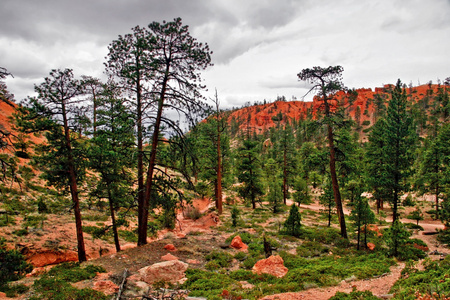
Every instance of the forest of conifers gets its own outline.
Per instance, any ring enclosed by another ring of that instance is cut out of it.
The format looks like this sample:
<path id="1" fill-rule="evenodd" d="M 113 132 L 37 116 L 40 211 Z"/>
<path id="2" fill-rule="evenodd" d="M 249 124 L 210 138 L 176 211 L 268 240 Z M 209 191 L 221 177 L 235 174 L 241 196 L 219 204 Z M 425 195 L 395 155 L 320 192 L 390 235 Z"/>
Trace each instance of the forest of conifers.
<path id="1" fill-rule="evenodd" d="M 358 91 L 346 88 L 342 66 L 299 68 L 297 78 L 311 84 L 317 105 L 298 118 L 279 112 L 271 117 L 273 125 L 263 130 L 256 130 L 250 113 L 231 117 L 236 110 L 221 110 L 218 92 L 213 99 L 204 99 L 200 73 L 210 65 L 212 53 L 206 45 L 195 40 L 178 18 L 171 22 L 152 23 L 146 28 L 136 27 L 129 33 L 111 42 L 105 64 L 106 81 L 88 76 L 75 77 L 72 69 L 55 69 L 35 87 L 36 95 L 22 101 L 11 121 L 15 129 L 10 131 L 1 126 L 2 197 L 15 189 L 22 190 L 39 189 L 48 196 L 37 199 L 35 211 L 50 211 L 56 206 L 69 204 L 76 221 L 79 262 L 87 260 L 84 243 L 82 210 L 99 207 L 108 211 L 113 225 L 96 234 L 112 231 L 116 249 L 120 251 L 118 228 L 133 217 L 137 223 L 137 245 L 144 246 L 151 230 L 176 227 L 176 210 L 195 198 L 210 197 L 215 201 L 217 214 L 222 214 L 223 205 L 242 204 L 252 208 L 265 207 L 275 214 L 286 210 L 286 204 L 293 203 L 290 214 L 283 226 L 285 234 L 301 237 L 301 218 L 293 207 L 313 202 L 313 191 L 320 191 L 320 202 L 326 212 L 329 225 L 336 214 L 341 237 L 349 240 L 348 225 L 356 229 L 355 246 L 359 249 L 367 246 L 360 239 L 361 227 L 374 223 L 378 214 L 388 214 L 390 221 L 389 255 L 399 257 L 404 249 L 406 229 L 399 220 L 407 217 L 417 220 L 417 227 L 424 213 L 440 220 L 448 227 L 450 220 L 450 78 L 429 86 L 425 95 L 418 95 L 401 81 L 384 87 L 384 92 L 367 101 L 374 109 L 353 111 Z M 415 206 L 415 198 L 425 194 L 433 196 L 432 210 L 422 211 L 418 206 L 410 215 L 403 215 L 403 206 Z M 2 82 L 1 101 L 13 107 L 15 101 Z M 15 211 L 17 205 L 2 198 L 2 209 Z M 445 230 L 439 233 L 444 244 L 450 242 L 449 232 Z M 2 80 L 11 75 L 6 68 L 1 68 Z M 346 217 L 343 209 L 346 205 L 352 212 Z M 43 191 L 39 184 L 50 186 L 49 191 Z M 38 181 L 33 179 L 37 170 L 40 176 Z M 370 121 L 361 121 L 365 115 Z M 255 104 L 263 109 L 265 104 Z"/>

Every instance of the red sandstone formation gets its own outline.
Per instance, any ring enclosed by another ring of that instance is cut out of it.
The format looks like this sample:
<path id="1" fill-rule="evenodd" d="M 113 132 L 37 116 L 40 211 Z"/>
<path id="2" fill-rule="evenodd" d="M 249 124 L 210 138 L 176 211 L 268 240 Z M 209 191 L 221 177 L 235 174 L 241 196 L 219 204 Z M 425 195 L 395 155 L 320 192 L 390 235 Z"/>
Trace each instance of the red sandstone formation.
<path id="1" fill-rule="evenodd" d="M 238 235 L 234 237 L 230 245 L 232 248 L 237 249 L 243 251 L 247 251 L 248 247 L 244 242 L 243 244 L 241 237 Z"/>
<path id="2" fill-rule="evenodd" d="M 172 244 L 168 244 L 164 246 L 164 250 L 165 249 L 169 251 L 175 251 L 177 250 L 175 246 Z"/>
<path id="3" fill-rule="evenodd" d="M 228 117 L 228 124 L 238 124 L 240 130 L 246 130 L 248 126 L 253 132 L 260 133 L 274 126 L 278 123 L 283 124 L 287 121 L 306 119 L 308 114 L 315 118 L 322 109 L 322 102 L 316 95 L 312 102 L 296 101 L 278 101 L 271 103 L 250 106 L 240 109 L 232 111 Z M 373 100 L 380 97 L 389 101 L 390 97 L 389 91 L 395 86 L 386 84 L 383 88 L 375 88 L 375 91 L 369 88 L 362 88 L 347 92 L 337 92 L 334 103 L 346 107 L 346 112 L 353 120 L 357 121 L 360 125 L 364 123 L 371 127 L 376 120 L 376 107 Z M 410 101 L 416 102 L 428 95 L 435 95 L 442 86 L 438 85 L 420 85 L 422 86 L 406 88 L 406 92 Z"/>
<path id="4" fill-rule="evenodd" d="M 288 271 L 288 269 L 284 266 L 284 262 L 282 258 L 277 255 L 273 255 L 269 257 L 269 258 L 261 260 L 256 263 L 252 269 L 252 272 L 255 273 L 259 274 L 263 273 L 272 275 L 276 277 L 280 278 L 286 275 Z"/>

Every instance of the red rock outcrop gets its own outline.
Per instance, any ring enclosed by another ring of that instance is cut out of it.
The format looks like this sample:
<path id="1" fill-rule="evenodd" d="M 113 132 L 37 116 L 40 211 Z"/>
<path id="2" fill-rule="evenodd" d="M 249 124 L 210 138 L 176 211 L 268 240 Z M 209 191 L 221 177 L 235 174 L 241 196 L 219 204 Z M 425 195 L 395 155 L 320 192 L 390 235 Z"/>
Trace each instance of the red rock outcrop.
<path id="1" fill-rule="evenodd" d="M 257 133 L 261 133 L 269 128 L 274 127 L 277 123 L 284 124 L 288 120 L 297 120 L 305 119 L 309 113 L 314 119 L 317 113 L 323 109 L 323 104 L 320 98 L 315 96 L 312 101 L 278 101 L 271 103 L 253 105 L 232 111 L 228 117 L 228 122 L 232 128 L 238 126 L 240 130 L 246 130 L 248 127 Z M 350 117 L 361 125 L 366 122 L 366 126 L 372 125 L 376 120 L 376 107 L 374 99 L 378 98 L 385 99 L 388 103 L 390 99 L 390 90 L 395 86 L 388 84 L 383 87 L 375 88 L 375 92 L 370 88 L 361 88 L 346 92 L 342 91 L 335 94 L 335 99 L 330 102 L 346 107 L 346 112 Z M 442 86 L 435 84 L 427 84 L 419 86 L 406 88 L 406 91 L 409 101 L 416 102 L 427 96 L 436 94 Z M 450 90 L 447 86 L 448 91 Z"/>
<path id="2" fill-rule="evenodd" d="M 260 274 L 264 273 L 265 274 L 269 274 L 274 276 L 280 278 L 286 275 L 288 271 L 288 269 L 284 266 L 284 262 L 282 258 L 277 255 L 273 255 L 268 258 L 259 261 L 253 266 L 252 271 L 253 273 Z"/>
<path id="3" fill-rule="evenodd" d="M 234 237 L 230 245 L 232 248 L 237 249 L 243 251 L 247 251 L 248 247 L 242 240 L 240 236 L 238 235 Z"/>
<path id="4" fill-rule="evenodd" d="M 162 256 L 161 259 L 161 260 L 165 261 L 178 260 L 178 257 L 175 256 L 169 253 L 167 254 Z"/>
<path id="5" fill-rule="evenodd" d="M 372 251 L 375 249 L 375 244 L 369 242 L 368 244 L 367 242 L 367 248 Z"/>
<path id="6" fill-rule="evenodd" d="M 164 246 L 164 249 L 170 251 L 177 251 L 176 247 L 172 244 L 168 244 Z"/>
<path id="7" fill-rule="evenodd" d="M 78 254 L 74 251 L 60 251 L 44 250 L 38 252 L 27 255 L 27 261 L 35 267 L 43 267 L 49 265 L 58 264 L 64 262 L 71 262 L 78 261 Z"/>
<path id="8" fill-rule="evenodd" d="M 145 267 L 139 270 L 139 278 L 135 278 L 150 284 L 160 281 L 164 281 L 174 283 L 174 284 L 185 277 L 185 272 L 189 265 L 185 263 L 178 260 L 173 260 L 171 261 L 167 261 L 154 264 L 150 266 Z"/>
<path id="9" fill-rule="evenodd" d="M 98 281 L 94 282 L 94 284 L 93 289 L 101 292 L 107 295 L 111 295 L 117 293 L 119 289 L 119 288 L 116 284 L 109 280 L 100 280 L 102 281 Z"/>

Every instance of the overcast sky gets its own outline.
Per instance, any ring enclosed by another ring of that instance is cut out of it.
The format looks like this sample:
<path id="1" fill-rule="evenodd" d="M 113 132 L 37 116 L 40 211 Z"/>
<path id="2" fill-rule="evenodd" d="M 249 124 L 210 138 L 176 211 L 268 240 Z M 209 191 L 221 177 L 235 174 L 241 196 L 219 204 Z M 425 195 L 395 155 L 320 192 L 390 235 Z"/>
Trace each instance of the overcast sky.
<path id="1" fill-rule="evenodd" d="M 6 79 L 8 87 L 18 101 L 33 93 L 34 84 L 40 84 L 53 68 L 73 68 L 76 76 L 87 75 L 103 78 L 104 63 L 108 45 L 120 35 L 128 34 L 135 25 L 145 26 L 154 21 L 170 21 L 180 16 L 184 24 L 189 25 L 191 35 L 210 46 L 214 65 L 201 74 L 210 91 L 204 95 L 211 98 L 216 87 L 223 107 L 240 106 L 249 101 L 275 100 L 277 96 L 301 98 L 307 91 L 305 84 L 298 82 L 296 74 L 306 67 L 340 65 L 344 67 L 343 79 L 347 87 L 354 88 L 372 88 L 395 82 L 399 77 L 404 83 L 416 85 L 450 77 L 450 0 L 256 0 L 31 0 L 0 0 L 0 66 L 7 68 L 15 77 Z"/>

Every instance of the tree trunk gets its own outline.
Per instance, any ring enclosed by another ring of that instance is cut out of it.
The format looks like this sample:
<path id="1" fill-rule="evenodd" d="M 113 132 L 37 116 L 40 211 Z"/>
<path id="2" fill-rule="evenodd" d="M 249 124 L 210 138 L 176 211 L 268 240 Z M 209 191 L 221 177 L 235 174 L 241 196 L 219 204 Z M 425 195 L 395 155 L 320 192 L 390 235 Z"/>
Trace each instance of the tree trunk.
<path id="1" fill-rule="evenodd" d="M 151 192 L 153 181 L 154 170 L 156 162 L 157 148 L 159 137 L 165 95 L 168 81 L 169 69 L 168 65 L 166 71 L 163 81 L 159 99 L 158 100 L 158 108 L 157 113 L 152 139 L 151 151 L 149 164 L 147 173 L 147 177 L 145 187 L 144 201 L 143 212 L 143 220 L 142 227 L 139 231 L 139 240 L 145 244 L 147 243 L 147 233 L 148 211 L 150 200 Z"/>
<path id="2" fill-rule="evenodd" d="M 360 235 L 361 229 L 360 222 L 358 222 L 357 235 L 357 250 L 360 250 Z"/>
<path id="3" fill-rule="evenodd" d="M 217 110 L 217 162 L 218 160 L 217 169 L 217 184 L 216 203 L 216 207 L 218 211 L 218 214 L 221 215 L 223 210 L 222 187 L 222 172 L 221 151 L 221 141 L 220 126 L 219 117 L 219 113 Z M 218 106 L 217 109 L 218 111 Z"/>
<path id="4" fill-rule="evenodd" d="M 77 178 L 74 164 L 74 160 L 72 152 L 70 137 L 70 131 L 69 129 L 64 101 L 64 99 L 62 103 L 63 123 L 66 147 L 68 154 L 69 181 L 71 195 L 73 203 L 74 213 L 76 225 L 77 246 L 78 252 L 78 258 L 79 262 L 83 262 L 87 260 L 83 235 L 81 215 L 79 203 L 77 184 Z"/>
<path id="5" fill-rule="evenodd" d="M 439 219 L 439 183 L 436 183 L 435 192 L 435 197 L 436 213 L 436 219 Z"/>
<path id="6" fill-rule="evenodd" d="M 121 251 L 118 233 L 115 216 L 113 201 L 113 199 L 109 183 L 107 183 L 108 187 L 107 188 L 109 205 L 110 209 L 110 213 L 112 222 L 112 226 L 114 238 L 115 248 L 116 248 L 116 252 L 120 252 Z"/>
<path id="7" fill-rule="evenodd" d="M 283 201 L 286 206 L 287 200 L 287 160 L 286 149 L 283 154 Z"/>
<path id="8" fill-rule="evenodd" d="M 140 246 L 147 244 L 146 237 L 146 228 L 145 229 L 145 233 L 142 232 L 144 225 L 146 226 L 147 222 L 144 217 L 145 216 L 144 209 L 145 211 L 144 196 L 144 177 L 143 154 L 143 139 L 142 116 L 142 107 L 141 88 L 139 76 L 136 84 L 137 94 L 137 124 L 136 122 L 137 130 L 137 169 L 138 189 L 137 193 L 138 207 L 138 240 L 137 245 Z"/>
<path id="9" fill-rule="evenodd" d="M 336 203 L 337 213 L 339 220 L 341 232 L 341 237 L 348 239 L 345 220 L 345 216 L 343 210 L 342 202 L 337 178 L 336 169 L 335 162 L 336 164 L 336 156 L 334 146 L 334 137 L 331 125 L 328 123 L 328 137 L 330 153 L 330 172 L 331 176 L 335 202 Z"/>

